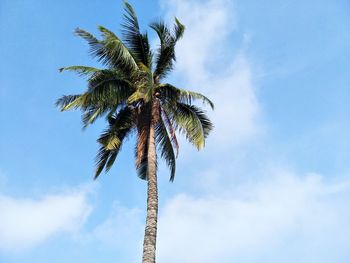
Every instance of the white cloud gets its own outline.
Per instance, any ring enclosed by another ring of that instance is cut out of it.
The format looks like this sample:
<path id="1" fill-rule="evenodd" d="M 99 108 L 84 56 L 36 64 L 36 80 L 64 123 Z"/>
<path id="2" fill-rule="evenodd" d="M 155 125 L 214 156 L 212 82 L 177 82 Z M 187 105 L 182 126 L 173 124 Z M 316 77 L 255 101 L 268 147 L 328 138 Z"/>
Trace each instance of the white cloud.
<path id="1" fill-rule="evenodd" d="M 239 144 L 253 138 L 263 130 L 259 121 L 261 111 L 256 96 L 253 83 L 251 62 L 247 59 L 243 47 L 233 50 L 233 44 L 228 41 L 236 26 L 236 18 L 232 1 L 222 0 L 192 1 L 178 0 L 163 1 L 163 7 L 171 18 L 176 15 L 186 27 L 184 38 L 178 43 L 177 48 L 176 76 L 184 79 L 183 83 L 186 89 L 202 92 L 214 101 L 216 108 L 211 116 L 215 126 L 215 130 L 209 140 L 214 142 L 218 148 L 225 148 Z M 242 36 L 242 46 L 246 44 L 246 36 Z"/>
<path id="2" fill-rule="evenodd" d="M 245 52 L 245 45 L 249 44 L 251 35 L 237 36 L 236 28 L 239 23 L 232 1 L 220 0 L 172 0 L 161 2 L 170 19 L 175 15 L 187 26 L 184 37 L 179 43 L 177 49 L 176 79 L 186 88 L 202 92 L 216 102 L 216 109 L 211 116 L 216 128 L 209 138 L 207 148 L 211 152 L 202 159 L 187 158 L 192 166 L 198 167 L 188 194 L 180 194 L 169 200 L 161 209 L 157 252 L 159 261 L 171 263 L 176 262 L 218 262 L 222 263 L 241 262 L 348 262 L 350 253 L 347 247 L 350 240 L 350 213 L 347 206 L 350 201 L 350 179 L 345 179 L 340 183 L 326 181 L 325 177 L 315 174 L 298 175 L 286 169 L 276 169 L 279 156 L 270 156 L 268 148 L 264 143 L 257 145 L 252 144 L 253 140 L 264 131 L 262 112 L 256 93 L 255 63 Z M 248 150 L 242 151 L 235 147 L 244 142 Z M 229 39 L 241 39 L 241 43 L 230 43 Z M 255 154 L 250 147 L 260 147 Z"/>
<path id="3" fill-rule="evenodd" d="M 186 27 L 184 38 L 177 44 L 177 54 L 178 60 L 175 65 L 181 75 L 185 75 L 192 84 L 196 84 L 199 82 L 203 82 L 207 81 L 211 74 L 211 69 L 222 69 L 226 67 L 218 58 L 229 55 L 222 53 L 229 50 L 223 48 L 227 38 L 235 27 L 235 18 L 230 1 L 222 0 L 197 1 L 175 0 L 163 2 L 163 8 L 167 11 L 167 16 L 171 19 L 176 15 Z M 209 62 L 216 62 L 215 67 L 210 67 Z"/>
<path id="4" fill-rule="evenodd" d="M 39 199 L 23 198 L 15 198 L 8 196 L 0 195 L 0 250 L 4 250 L 8 251 L 26 249 L 38 245 L 54 235 L 60 233 L 76 233 L 84 222 L 91 210 L 91 207 L 87 200 L 87 190 L 79 190 L 53 195 L 48 195 L 44 196 Z"/>
<path id="5" fill-rule="evenodd" d="M 339 184 L 326 181 L 325 177 L 315 174 L 297 175 L 287 170 L 270 170 L 269 166 L 276 167 L 280 156 L 270 156 L 268 148 L 264 143 L 255 146 L 250 142 L 265 130 L 261 119 L 262 111 L 256 96 L 256 82 L 253 61 L 247 56 L 244 47 L 251 36 L 242 35 L 242 43 L 237 50 L 233 49 L 234 44 L 229 42 L 239 22 L 235 14 L 232 1 L 218 0 L 171 0 L 161 2 L 169 17 L 177 16 L 186 26 L 185 36 L 178 44 L 177 53 L 176 78 L 185 88 L 201 91 L 216 102 L 215 112 L 211 115 L 216 128 L 209 138 L 208 148 L 211 153 L 199 161 L 188 156 L 192 166 L 198 166 L 198 176 L 192 177 L 191 194 L 181 194 L 169 200 L 161 209 L 157 252 L 159 261 L 171 263 L 176 262 L 218 262 L 222 263 L 241 262 L 348 262 L 350 253 L 347 247 L 350 240 L 350 213 L 347 206 L 350 201 L 350 179 L 345 179 Z M 236 146 L 244 142 L 248 142 L 246 151 L 240 151 Z M 260 147 L 255 154 L 249 147 Z M 198 198 L 198 194 L 204 189 L 205 195 Z M 249 170 L 245 180 L 241 176 Z"/>
<path id="6" fill-rule="evenodd" d="M 269 179 L 252 184 L 246 184 L 231 190 L 231 195 L 221 195 L 217 193 L 213 196 L 207 196 L 200 198 L 196 198 L 183 194 L 171 199 L 162 210 L 160 218 L 158 250 L 158 260 L 164 262 L 200 262 L 204 263 L 215 262 L 225 263 L 238 262 L 261 262 L 264 257 L 266 262 L 329 262 L 334 259 L 339 262 L 350 255 L 346 247 L 350 240 L 350 214 L 347 208 L 350 200 L 350 181 L 338 184 L 331 184 L 324 182 L 321 176 L 314 174 L 301 177 L 285 172 Z"/>
<path id="7" fill-rule="evenodd" d="M 233 64 L 231 65 L 225 78 L 219 78 L 218 80 L 209 82 L 210 87 L 207 88 L 209 96 L 212 98 L 216 106 L 214 113 L 212 115 L 215 126 L 214 136 L 213 140 L 218 149 L 223 147 L 227 148 L 252 139 L 262 131 L 261 123 L 259 123 L 260 109 L 256 96 L 252 82 L 252 76 L 251 67 L 247 59 L 244 54 L 239 54 L 235 59 Z"/>

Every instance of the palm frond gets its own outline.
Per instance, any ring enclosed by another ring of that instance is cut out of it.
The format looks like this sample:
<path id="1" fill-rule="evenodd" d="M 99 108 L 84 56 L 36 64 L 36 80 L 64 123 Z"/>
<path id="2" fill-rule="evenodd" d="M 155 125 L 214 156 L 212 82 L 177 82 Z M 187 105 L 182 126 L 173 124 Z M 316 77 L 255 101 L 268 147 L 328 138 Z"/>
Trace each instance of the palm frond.
<path id="1" fill-rule="evenodd" d="M 99 136 L 98 142 L 103 145 L 106 149 L 111 150 L 116 150 L 120 148 L 123 140 L 126 135 L 135 125 L 134 118 L 132 110 L 128 107 L 124 107 L 114 116 L 109 117 L 109 125 L 107 129 Z"/>
<path id="2" fill-rule="evenodd" d="M 88 42 L 89 47 L 90 45 L 90 50 L 89 52 L 91 55 L 99 57 L 103 52 L 103 43 L 94 36 L 94 35 L 87 31 L 80 28 L 76 28 L 75 30 L 75 34 L 80 37 L 81 37 Z"/>
<path id="3" fill-rule="evenodd" d="M 164 110 L 163 107 L 160 108 L 161 112 L 161 117 L 164 123 L 169 135 L 170 135 L 171 142 L 173 146 L 176 150 L 176 158 L 177 158 L 179 151 L 179 144 L 176 135 L 175 130 L 171 121 L 165 110 Z"/>
<path id="4" fill-rule="evenodd" d="M 178 102 L 184 103 L 187 104 L 192 104 L 192 102 L 196 100 L 200 100 L 205 104 L 209 105 L 213 110 L 214 108 L 214 104 L 210 99 L 203 95 L 199 93 L 182 89 L 181 89 L 169 84 L 160 84 L 157 89 L 161 94 L 161 98 L 171 103 Z"/>
<path id="5" fill-rule="evenodd" d="M 165 125 L 162 120 L 159 120 L 156 125 L 155 128 L 156 141 L 158 146 L 161 153 L 161 157 L 165 160 L 167 164 L 170 169 L 170 179 L 171 183 L 174 180 L 176 167 L 176 159 L 172 143 L 168 133 Z"/>
<path id="6" fill-rule="evenodd" d="M 119 152 L 120 152 L 123 142 L 128 135 L 132 132 L 134 125 L 133 113 L 130 108 L 126 107 L 121 109 L 115 117 L 109 117 L 109 126 L 101 135 L 98 140 L 101 145 L 100 149 L 96 157 L 96 168 L 95 179 L 99 176 L 104 168 L 107 173 L 113 165 Z"/>
<path id="7" fill-rule="evenodd" d="M 114 67 L 120 70 L 127 76 L 132 72 L 137 69 L 137 65 L 134 59 L 128 50 L 117 36 L 113 32 L 101 26 L 100 25 L 99 29 L 104 39 L 103 40 L 99 40 L 94 36 L 90 33 L 82 29 L 78 28 L 75 31 L 76 35 L 80 36 L 87 41 L 90 47 L 90 54 L 97 58 L 102 63 L 111 67 Z"/>
<path id="8" fill-rule="evenodd" d="M 138 69 L 137 65 L 131 53 L 118 37 L 113 32 L 102 26 L 99 26 L 98 28 L 102 34 L 103 40 L 100 42 L 104 45 L 94 53 L 100 62 L 111 67 L 113 67 L 123 72 L 126 77 L 131 74 Z"/>
<path id="9" fill-rule="evenodd" d="M 189 105 L 182 103 L 177 103 L 176 107 L 166 108 L 167 113 L 172 119 L 176 128 L 181 132 L 184 133 L 189 142 L 196 146 L 198 150 L 203 148 L 205 144 L 205 140 L 209 133 L 212 129 L 213 125 L 209 119 L 203 111 L 197 107 L 193 105 Z"/>
<path id="10" fill-rule="evenodd" d="M 60 108 L 61 111 L 64 111 L 64 108 L 69 104 L 75 100 L 82 95 L 78 94 L 76 95 L 64 95 L 62 96 L 58 99 L 57 99 L 55 103 L 56 107 Z"/>
<path id="11" fill-rule="evenodd" d="M 105 166 L 105 171 L 108 172 L 112 167 L 114 163 L 119 152 L 120 151 L 113 150 L 113 152 L 112 150 L 109 158 Z"/>
<path id="12" fill-rule="evenodd" d="M 174 34 L 174 38 L 175 42 L 179 40 L 181 37 L 182 39 L 185 30 L 185 26 L 175 17 Z"/>
<path id="13" fill-rule="evenodd" d="M 88 107 L 84 110 L 82 115 L 83 129 L 86 129 L 89 125 L 94 123 L 96 120 L 104 115 L 108 112 L 110 113 L 111 111 L 110 107 L 106 106 L 108 105 L 103 105 L 97 106 L 93 105 Z"/>
<path id="14" fill-rule="evenodd" d="M 91 97 L 91 100 L 95 103 L 107 103 L 111 105 L 117 105 L 121 103 L 126 102 L 127 98 L 132 94 L 133 88 L 130 82 L 122 78 L 116 73 L 110 70 L 102 70 L 95 73 L 88 81 L 88 91 Z"/>
<path id="15" fill-rule="evenodd" d="M 124 15 L 124 21 L 126 21 L 122 24 L 123 30 L 123 35 L 124 41 L 127 47 L 132 53 L 138 65 L 140 63 L 151 69 L 152 54 L 151 52 L 147 34 L 141 34 L 137 17 L 136 13 L 132 7 L 129 3 L 125 2 L 124 5 L 125 14 Z"/>
<path id="16" fill-rule="evenodd" d="M 94 177 L 96 180 L 105 167 L 106 164 L 111 154 L 111 151 L 106 149 L 102 146 L 101 148 L 100 146 L 98 153 L 96 157 L 96 169 Z"/>
<path id="17" fill-rule="evenodd" d="M 175 19 L 175 24 L 173 34 L 170 30 L 163 22 L 153 22 L 150 26 L 157 34 L 159 38 L 160 42 L 160 46 L 157 52 L 156 59 L 156 68 L 154 72 L 155 78 L 158 79 L 164 78 L 173 68 L 173 64 L 176 60 L 175 51 L 175 47 L 176 43 L 183 35 L 185 28 L 176 17 Z"/>
<path id="18" fill-rule="evenodd" d="M 70 109 L 72 108 L 76 108 L 75 109 L 83 107 L 86 103 L 88 99 L 88 94 L 86 93 L 82 93 L 84 94 L 74 95 L 65 95 L 60 98 L 56 101 L 56 106 L 58 106 L 62 112 Z"/>
<path id="19" fill-rule="evenodd" d="M 81 66 L 70 66 L 68 67 L 63 67 L 59 69 L 60 72 L 67 71 L 72 71 L 76 73 L 80 76 L 90 76 L 95 73 L 101 70 L 93 67 Z"/>
<path id="20" fill-rule="evenodd" d="M 175 43 L 170 31 L 166 25 L 162 21 L 158 22 L 153 22 L 150 26 L 157 34 L 159 38 L 160 42 L 160 46 L 157 51 L 156 58 L 156 67 L 154 73 L 155 77 L 160 79 L 165 77 L 173 68 L 173 61 L 175 61 Z"/>
<path id="21" fill-rule="evenodd" d="M 88 91 L 80 95 L 75 95 L 63 96 L 57 100 L 56 105 L 60 107 L 61 111 L 65 111 L 73 108 L 76 109 L 78 108 L 82 110 L 82 120 L 85 128 L 90 124 L 92 124 L 95 120 L 108 112 L 111 114 L 121 107 L 125 106 L 128 98 L 132 93 L 132 89 L 129 82 L 118 78 L 113 71 L 107 70 L 99 70 L 92 75 L 89 80 Z"/>
<path id="22" fill-rule="evenodd" d="M 85 39 L 88 43 L 90 47 L 90 53 L 100 61 L 106 65 L 115 67 L 122 70 L 124 73 L 129 74 L 133 69 L 137 69 L 137 66 L 133 58 L 127 49 L 120 40 L 115 34 L 104 27 L 100 26 L 99 28 L 104 38 L 103 40 L 99 40 L 94 36 L 90 33 L 82 29 L 78 28 L 74 31 L 77 35 Z"/>

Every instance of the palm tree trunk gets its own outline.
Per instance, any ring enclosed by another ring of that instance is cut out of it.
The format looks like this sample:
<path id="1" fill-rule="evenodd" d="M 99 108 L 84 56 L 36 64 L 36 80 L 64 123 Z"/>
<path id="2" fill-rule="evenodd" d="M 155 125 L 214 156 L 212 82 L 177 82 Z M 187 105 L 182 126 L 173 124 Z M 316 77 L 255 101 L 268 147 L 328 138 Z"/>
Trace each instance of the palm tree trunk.
<path id="1" fill-rule="evenodd" d="M 155 132 L 153 121 L 150 128 L 149 136 L 148 159 L 148 176 L 147 180 L 148 184 L 147 199 L 147 214 L 145 231 L 143 247 L 143 256 L 142 263 L 155 263 L 156 244 L 157 228 L 158 204 L 157 181 L 156 169 L 157 171 L 156 157 Z"/>

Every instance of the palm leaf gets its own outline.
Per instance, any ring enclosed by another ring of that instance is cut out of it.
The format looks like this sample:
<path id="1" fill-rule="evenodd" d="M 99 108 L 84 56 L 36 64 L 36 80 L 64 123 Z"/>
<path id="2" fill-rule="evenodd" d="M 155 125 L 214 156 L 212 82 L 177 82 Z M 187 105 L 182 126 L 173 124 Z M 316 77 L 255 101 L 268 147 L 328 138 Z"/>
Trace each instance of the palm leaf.
<path id="1" fill-rule="evenodd" d="M 157 89 L 161 94 L 162 99 L 167 101 L 171 103 L 179 102 L 187 104 L 192 104 L 192 102 L 196 100 L 200 100 L 205 104 L 209 105 L 212 109 L 214 109 L 214 105 L 212 101 L 205 96 L 199 93 L 181 89 L 169 84 L 160 84 Z"/>
<path id="2" fill-rule="evenodd" d="M 160 46 L 157 51 L 156 58 L 156 67 L 154 73 L 155 77 L 159 79 L 164 78 L 173 68 L 173 61 L 175 61 L 175 44 L 170 31 L 167 27 L 163 22 L 153 22 L 150 26 L 157 34 L 159 38 L 160 42 Z"/>
<path id="3" fill-rule="evenodd" d="M 175 17 L 174 34 L 174 38 L 175 42 L 179 40 L 183 35 L 185 30 L 185 26 Z"/>
<path id="4" fill-rule="evenodd" d="M 125 139 L 132 131 L 134 126 L 134 122 L 132 110 L 126 106 L 125 108 L 121 109 L 115 117 L 109 117 L 109 126 L 101 135 L 98 140 L 101 146 L 96 158 L 96 166 L 95 179 L 99 176 L 104 168 L 107 173 L 113 165 L 119 152 L 121 151 L 122 144 Z"/>
<path id="5" fill-rule="evenodd" d="M 175 47 L 176 43 L 182 36 L 184 32 L 185 28 L 179 21 L 176 17 L 175 19 L 175 23 L 173 35 L 167 26 L 162 22 L 153 22 L 150 26 L 157 34 L 159 38 L 160 42 L 160 46 L 157 51 L 156 60 L 156 68 L 154 73 L 156 80 L 163 78 L 173 69 L 173 64 L 176 60 L 175 51 Z"/>
<path id="6" fill-rule="evenodd" d="M 176 150 L 176 157 L 178 156 L 179 150 L 179 146 L 175 131 L 175 130 L 171 121 L 169 117 L 165 111 L 161 106 L 160 108 L 161 112 L 161 116 L 165 126 L 171 139 L 171 142 L 173 146 Z"/>
<path id="7" fill-rule="evenodd" d="M 135 126 L 134 121 L 133 114 L 132 110 L 128 107 L 124 107 L 114 116 L 109 117 L 109 125 L 107 129 L 99 136 L 98 142 L 103 145 L 106 149 L 110 150 L 114 150 L 119 149 L 126 134 Z"/>
<path id="8" fill-rule="evenodd" d="M 76 95 L 64 95 L 57 99 L 55 105 L 60 108 L 61 111 L 64 111 L 67 105 L 71 104 L 74 101 L 78 99 L 81 95 L 82 94 L 78 94 Z"/>
<path id="9" fill-rule="evenodd" d="M 176 126 L 175 126 L 180 132 L 184 133 L 189 142 L 190 142 L 199 149 L 204 148 L 205 140 L 211 130 L 212 130 L 213 126 L 209 119 L 204 112 L 197 107 L 193 105 L 189 105 L 182 103 L 177 103 L 176 107 L 166 108 L 167 114 L 171 117 L 173 121 Z"/>
<path id="10" fill-rule="evenodd" d="M 108 172 L 111 168 L 113 165 L 120 150 L 116 151 L 115 149 L 113 152 L 112 150 L 109 158 L 105 166 L 105 171 Z"/>
<path id="11" fill-rule="evenodd" d="M 99 26 L 98 28 L 102 34 L 103 39 L 104 40 L 100 42 L 103 43 L 103 47 L 95 52 L 95 53 L 99 60 L 106 65 L 111 66 L 123 72 L 127 76 L 131 74 L 138 69 L 137 65 L 132 55 L 125 45 L 122 42 L 113 32 L 102 26 Z"/>
<path id="12" fill-rule="evenodd" d="M 57 100 L 56 105 L 60 107 L 61 111 L 68 110 L 74 108 L 79 108 L 83 111 L 82 120 L 85 128 L 90 124 L 92 124 L 95 120 L 108 112 L 111 114 L 121 107 L 125 106 L 128 98 L 132 92 L 129 82 L 119 78 L 113 71 L 107 70 L 99 70 L 90 77 L 89 82 L 88 91 L 80 95 L 75 95 L 63 96 Z"/>
<path id="13" fill-rule="evenodd" d="M 75 30 L 75 34 L 80 37 L 87 41 L 90 47 L 90 54 L 94 56 L 100 57 L 103 52 L 103 43 L 99 40 L 93 35 L 87 31 L 79 28 L 76 28 Z"/>
<path id="14" fill-rule="evenodd" d="M 176 162 L 176 158 L 174 152 L 173 146 L 165 125 L 161 119 L 160 121 L 158 121 L 155 127 L 155 131 L 156 139 L 157 144 L 161 153 L 161 157 L 165 160 L 167 164 L 170 169 L 170 181 L 173 181 L 175 176 Z"/>
<path id="15" fill-rule="evenodd" d="M 85 39 L 88 43 L 90 47 L 90 53 L 94 56 L 98 58 L 98 60 L 105 64 L 110 66 L 114 66 L 120 69 L 124 72 L 128 74 L 132 69 L 136 69 L 138 67 L 127 49 L 115 34 L 104 27 L 100 26 L 99 28 L 104 38 L 103 40 L 99 40 L 90 33 L 82 29 L 78 28 L 74 31 L 77 35 Z"/>
<path id="16" fill-rule="evenodd" d="M 105 167 L 106 164 L 111 154 L 111 151 L 106 149 L 102 146 L 101 148 L 100 146 L 98 153 L 96 157 L 96 169 L 94 179 L 97 179 L 98 177 Z"/>
<path id="17" fill-rule="evenodd" d="M 56 101 L 56 106 L 58 106 L 62 112 L 70 109 L 72 108 L 76 108 L 75 109 L 84 107 L 87 103 L 88 99 L 88 93 L 82 93 L 84 94 L 76 95 L 65 95 L 60 98 Z"/>
<path id="18" fill-rule="evenodd" d="M 133 91 L 133 87 L 131 86 L 130 82 L 122 78 L 116 73 L 110 70 L 97 71 L 89 80 L 88 83 L 88 91 L 91 97 L 91 100 L 96 104 L 103 103 L 107 103 L 111 105 L 117 105 L 121 103 L 126 102 L 127 98 L 131 95 Z"/>
<path id="19" fill-rule="evenodd" d="M 141 63 L 147 67 L 151 68 L 152 55 L 151 52 L 147 34 L 141 34 L 137 17 L 136 13 L 132 7 L 129 3 L 125 2 L 124 5 L 124 9 L 126 13 L 124 15 L 124 23 L 122 24 L 124 41 L 127 47 L 132 53 L 137 63 Z"/>
<path id="20" fill-rule="evenodd" d="M 101 26 L 100 25 L 99 29 L 104 39 L 103 40 L 99 40 L 94 36 L 90 33 L 82 29 L 78 28 L 75 31 L 76 35 L 80 36 L 87 41 L 90 47 L 90 53 L 95 57 L 101 62 L 106 65 L 117 68 L 123 72 L 127 77 L 132 72 L 137 69 L 137 65 L 134 59 L 128 50 L 117 36 L 113 32 Z"/>
<path id="21" fill-rule="evenodd" d="M 110 113 L 112 110 L 106 105 L 101 105 L 99 106 L 90 106 L 84 110 L 83 114 L 82 115 L 83 129 L 87 128 L 90 124 L 94 123 L 98 118 L 104 115 L 108 112 Z"/>
<path id="22" fill-rule="evenodd" d="M 81 66 L 71 66 L 67 67 L 63 67 L 59 69 L 60 72 L 67 71 L 71 71 L 75 72 L 80 76 L 90 76 L 95 73 L 99 71 L 99 69 L 93 67 Z"/>

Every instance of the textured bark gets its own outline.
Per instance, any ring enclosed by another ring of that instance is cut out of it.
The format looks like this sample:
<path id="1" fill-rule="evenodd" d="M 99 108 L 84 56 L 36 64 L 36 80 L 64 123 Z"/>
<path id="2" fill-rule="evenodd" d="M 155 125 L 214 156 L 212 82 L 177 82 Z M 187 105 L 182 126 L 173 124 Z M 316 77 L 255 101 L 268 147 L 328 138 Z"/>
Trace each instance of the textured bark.
<path id="1" fill-rule="evenodd" d="M 152 110 L 152 120 L 150 129 L 149 134 L 148 161 L 148 165 L 147 180 L 148 184 L 147 197 L 147 214 L 145 231 L 143 247 L 143 256 L 142 263 L 155 263 L 156 244 L 157 228 L 158 204 L 157 181 L 157 174 L 156 176 L 157 168 L 156 152 L 155 137 L 155 133 L 154 124 L 158 114 L 154 109 L 155 105 Z"/>

